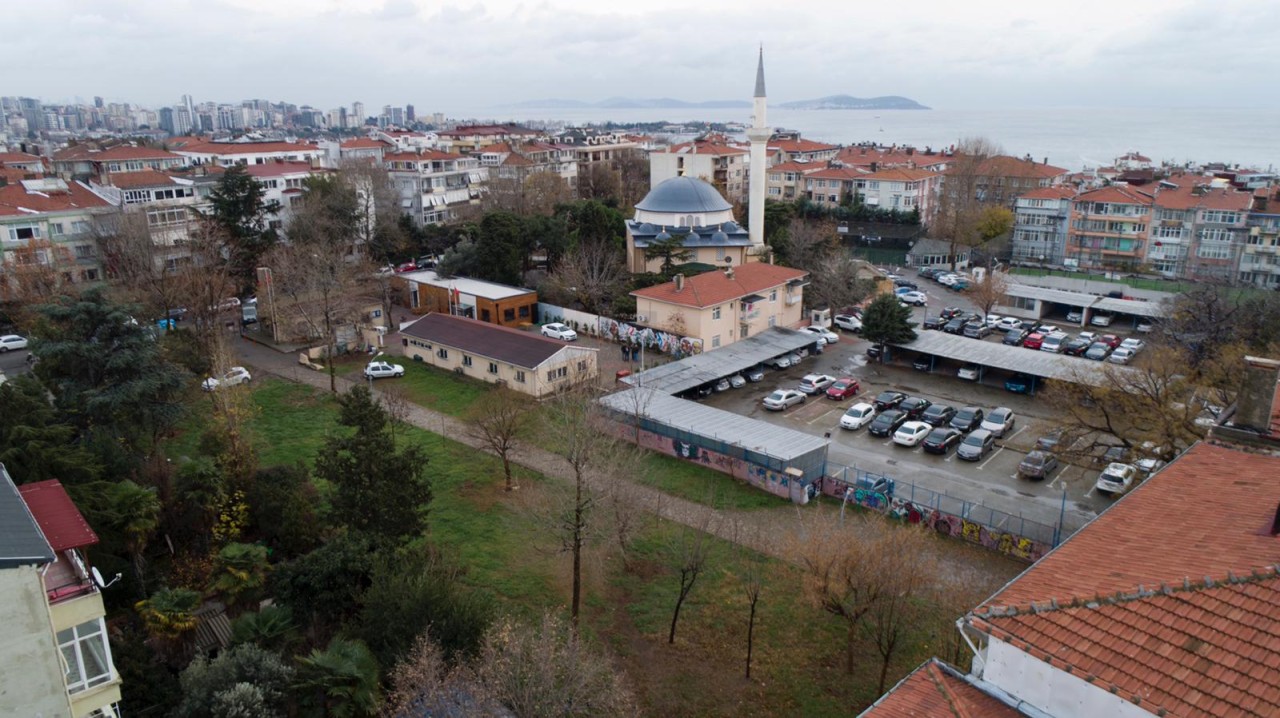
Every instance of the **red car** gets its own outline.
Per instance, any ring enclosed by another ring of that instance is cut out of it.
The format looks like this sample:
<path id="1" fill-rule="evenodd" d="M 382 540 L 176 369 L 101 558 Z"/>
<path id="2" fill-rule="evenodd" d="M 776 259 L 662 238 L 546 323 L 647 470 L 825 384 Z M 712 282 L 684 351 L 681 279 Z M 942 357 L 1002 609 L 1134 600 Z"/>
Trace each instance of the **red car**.
<path id="1" fill-rule="evenodd" d="M 860 386 L 858 381 L 849 377 L 845 377 L 839 379 L 826 390 L 826 396 L 833 400 L 845 400 L 856 396 L 860 391 Z"/>
<path id="2" fill-rule="evenodd" d="M 1122 341 L 1119 336 L 1107 334 L 1098 337 L 1095 341 L 1107 344 L 1109 346 L 1113 349 L 1119 347 Z"/>
<path id="3" fill-rule="evenodd" d="M 1037 333 L 1032 333 L 1027 336 L 1024 341 L 1022 346 L 1029 349 L 1040 350 L 1042 346 L 1044 338 L 1044 335 Z"/>
<path id="4" fill-rule="evenodd" d="M 417 271 L 416 263 L 412 262 L 407 262 L 397 266 L 395 271 L 399 273 L 410 272 Z"/>

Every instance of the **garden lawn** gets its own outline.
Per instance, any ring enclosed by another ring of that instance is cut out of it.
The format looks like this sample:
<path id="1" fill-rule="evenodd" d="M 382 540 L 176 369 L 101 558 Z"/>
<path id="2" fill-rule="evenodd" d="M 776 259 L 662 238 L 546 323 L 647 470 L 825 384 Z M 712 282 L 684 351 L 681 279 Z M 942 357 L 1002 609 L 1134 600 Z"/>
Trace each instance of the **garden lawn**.
<path id="1" fill-rule="evenodd" d="M 410 402 L 453 416 L 462 416 L 472 404 L 493 387 L 484 383 L 415 361 L 402 361 L 405 357 L 390 357 L 398 363 L 402 363 L 406 370 L 404 378 L 375 380 L 375 388 L 399 390 Z M 355 381 L 361 380 L 363 374 L 347 377 Z"/>

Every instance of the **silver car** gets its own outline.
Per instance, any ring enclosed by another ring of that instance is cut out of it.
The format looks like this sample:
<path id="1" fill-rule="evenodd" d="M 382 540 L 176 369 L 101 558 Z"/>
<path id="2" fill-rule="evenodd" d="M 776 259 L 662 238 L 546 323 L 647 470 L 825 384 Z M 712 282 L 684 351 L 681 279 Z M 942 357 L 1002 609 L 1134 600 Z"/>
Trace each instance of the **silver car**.
<path id="1" fill-rule="evenodd" d="M 763 404 L 766 409 L 777 411 L 781 411 L 791 406 L 805 402 L 805 395 L 797 390 L 789 389 L 779 389 L 763 399 Z"/>
<path id="2" fill-rule="evenodd" d="M 978 461 L 985 457 L 994 447 L 995 437 L 991 432 L 983 429 L 978 429 L 971 432 L 959 445 L 956 451 L 956 456 L 967 461 Z"/>

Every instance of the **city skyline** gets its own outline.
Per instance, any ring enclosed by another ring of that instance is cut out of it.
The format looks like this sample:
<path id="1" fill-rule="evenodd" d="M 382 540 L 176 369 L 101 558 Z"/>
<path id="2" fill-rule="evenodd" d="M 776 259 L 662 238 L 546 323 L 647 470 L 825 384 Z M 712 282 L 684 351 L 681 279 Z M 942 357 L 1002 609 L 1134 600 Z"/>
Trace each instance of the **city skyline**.
<path id="1" fill-rule="evenodd" d="M 714 0 L 690 8 L 669 0 L 652 0 L 639 9 L 618 10 L 570 0 L 525 4 L 507 0 L 439 6 L 413 0 L 254 3 L 242 0 L 208 3 L 59 0 L 11 7 L 7 12 L 26 32 L 14 38 L 13 56 L 42 58 L 11 76 L 0 94 L 34 96 L 50 104 L 94 97 L 155 107 L 177 104 L 182 95 L 231 105 L 250 98 L 281 100 L 327 110 L 361 101 L 372 113 L 383 106 L 413 104 L 423 112 L 473 112 L 553 96 L 594 102 L 611 96 L 672 97 L 689 101 L 746 99 L 751 89 L 742 72 L 763 42 L 775 103 L 830 95 L 904 95 L 935 108 L 1094 106 L 1105 107 L 1277 107 L 1280 100 L 1258 91 L 1280 68 L 1268 40 L 1280 26 L 1280 7 L 1137 1 L 1118 6 L 1095 2 L 1077 3 L 1068 14 L 1055 7 L 991 2 L 868 7 L 821 1 L 786 10 L 786 23 L 780 28 L 775 7 L 763 3 Z M 141 57 L 177 59 L 199 47 L 196 61 L 136 60 Z M 46 49 L 59 37 L 57 54 Z M 219 54 L 219 43 L 235 49 Z"/>

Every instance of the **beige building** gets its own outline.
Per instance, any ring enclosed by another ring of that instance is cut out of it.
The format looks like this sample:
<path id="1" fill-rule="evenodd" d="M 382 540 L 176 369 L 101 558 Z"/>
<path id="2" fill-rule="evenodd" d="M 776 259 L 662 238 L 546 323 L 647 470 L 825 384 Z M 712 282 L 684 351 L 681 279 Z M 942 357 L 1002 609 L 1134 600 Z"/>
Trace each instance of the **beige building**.
<path id="1" fill-rule="evenodd" d="M 709 136 L 689 142 L 674 145 L 661 152 L 654 152 L 649 155 L 650 167 L 650 187 L 656 187 L 665 180 L 676 177 L 691 177 L 701 179 L 714 185 L 731 201 L 742 203 L 747 202 L 748 178 L 748 150 L 730 143 L 728 139 L 721 136 Z"/>
<path id="2" fill-rule="evenodd" d="M 513 390 L 542 398 L 583 382 L 595 382 L 598 376 L 598 350 L 520 330 L 495 325 L 473 319 L 441 313 L 430 313 L 401 330 L 404 356 L 412 359 L 489 383 L 501 384 Z"/>
<path id="3" fill-rule="evenodd" d="M 637 324 L 702 340 L 704 349 L 708 350 L 727 345 L 775 326 L 792 327 L 799 325 L 802 319 L 803 287 L 807 284 L 805 271 L 759 262 L 754 262 L 722 271 L 716 270 L 690 277 L 677 276 L 673 281 L 631 292 L 637 302 Z"/>
<path id="4" fill-rule="evenodd" d="M 100 589 L 80 550 L 99 541 L 57 480 L 28 483 L 19 488 L 0 464 L 0 626 L 0 706 L 4 715 L 55 718 L 117 718 L 121 679 L 113 664 Z"/>

